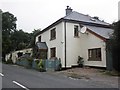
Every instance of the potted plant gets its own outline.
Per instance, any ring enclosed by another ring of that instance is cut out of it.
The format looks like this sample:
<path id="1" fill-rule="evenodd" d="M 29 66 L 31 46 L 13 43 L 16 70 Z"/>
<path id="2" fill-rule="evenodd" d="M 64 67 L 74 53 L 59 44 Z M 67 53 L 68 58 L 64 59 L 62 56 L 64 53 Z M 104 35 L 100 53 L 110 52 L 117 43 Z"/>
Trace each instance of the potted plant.
<path id="1" fill-rule="evenodd" d="M 77 62 L 79 67 L 83 67 L 83 64 L 84 62 L 82 57 L 78 56 L 78 61 Z"/>

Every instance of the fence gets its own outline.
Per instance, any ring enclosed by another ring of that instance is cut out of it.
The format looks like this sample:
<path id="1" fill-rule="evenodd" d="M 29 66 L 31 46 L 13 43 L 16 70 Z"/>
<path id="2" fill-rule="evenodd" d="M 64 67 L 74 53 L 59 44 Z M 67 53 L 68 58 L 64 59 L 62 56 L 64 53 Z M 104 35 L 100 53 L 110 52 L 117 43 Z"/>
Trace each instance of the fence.
<path id="1" fill-rule="evenodd" d="M 26 59 L 19 59 L 21 60 L 18 60 L 17 59 L 16 64 L 26 67 L 31 67 L 30 64 L 30 62 Z"/>
<path id="2" fill-rule="evenodd" d="M 55 59 L 47 60 L 49 59 L 45 60 L 45 66 L 47 71 L 51 70 L 49 71 L 53 70 L 51 71 L 56 71 L 61 69 L 61 61 L 57 59 Z"/>
<path id="3" fill-rule="evenodd" d="M 61 60 L 57 59 L 45 59 L 47 60 L 42 60 L 43 68 L 42 69 L 46 71 L 54 71 L 61 70 Z M 33 60 L 31 64 L 30 63 L 27 59 L 19 59 L 21 60 L 17 60 L 16 64 L 27 67 L 31 67 L 31 68 L 39 70 L 40 68 L 38 64 L 40 63 L 40 60 L 37 59 Z"/>

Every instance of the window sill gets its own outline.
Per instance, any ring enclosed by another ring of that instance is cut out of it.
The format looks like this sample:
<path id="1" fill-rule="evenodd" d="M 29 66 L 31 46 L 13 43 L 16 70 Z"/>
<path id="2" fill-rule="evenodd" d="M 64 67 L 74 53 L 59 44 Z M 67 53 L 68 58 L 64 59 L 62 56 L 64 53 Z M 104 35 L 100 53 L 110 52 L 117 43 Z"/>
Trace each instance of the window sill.
<path id="1" fill-rule="evenodd" d="M 88 59 L 88 61 L 103 61 L 100 59 Z"/>
<path id="2" fill-rule="evenodd" d="M 55 38 L 51 39 L 49 40 L 51 41 L 57 39 Z"/>

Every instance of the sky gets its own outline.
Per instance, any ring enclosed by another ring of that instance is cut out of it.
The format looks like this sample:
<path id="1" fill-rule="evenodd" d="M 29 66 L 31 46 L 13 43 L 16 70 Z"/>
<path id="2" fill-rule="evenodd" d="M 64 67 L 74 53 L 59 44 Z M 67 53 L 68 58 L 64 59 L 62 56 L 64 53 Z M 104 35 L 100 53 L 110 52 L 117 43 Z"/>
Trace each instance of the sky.
<path id="1" fill-rule="evenodd" d="M 119 0 L 0 0 L 0 10 L 1 8 L 3 12 L 7 12 L 8 11 L 14 15 L 16 18 L 17 16 L 17 29 L 23 29 L 23 31 L 31 33 L 34 29 L 40 29 L 42 30 L 54 22 L 61 18 L 65 16 L 65 12 L 66 6 L 70 6 L 73 10 L 83 14 L 87 14 L 93 17 L 93 16 L 97 16 L 102 20 L 111 24 L 112 23 L 116 21 L 118 21 L 118 4 Z"/>

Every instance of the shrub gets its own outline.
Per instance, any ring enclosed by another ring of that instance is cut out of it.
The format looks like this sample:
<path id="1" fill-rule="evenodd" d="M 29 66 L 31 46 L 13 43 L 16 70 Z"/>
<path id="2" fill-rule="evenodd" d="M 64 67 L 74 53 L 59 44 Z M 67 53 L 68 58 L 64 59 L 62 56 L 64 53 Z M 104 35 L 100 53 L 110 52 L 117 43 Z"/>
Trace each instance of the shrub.
<path id="1" fill-rule="evenodd" d="M 32 66 L 33 58 L 29 57 L 31 58 L 27 58 L 28 62 L 29 62 L 29 66 Z"/>
<path id="2" fill-rule="evenodd" d="M 6 64 L 13 64 L 13 63 L 12 59 L 8 59 L 6 62 Z"/>
<path id="3" fill-rule="evenodd" d="M 35 61 L 37 64 L 38 66 L 39 60 L 35 60 Z"/>
<path id="4" fill-rule="evenodd" d="M 82 57 L 78 56 L 78 61 L 77 62 L 80 67 L 83 67 L 83 64 L 84 62 Z"/>
<path id="5" fill-rule="evenodd" d="M 38 64 L 39 71 L 43 72 L 44 70 L 45 72 L 43 62 L 41 58 Z"/>
<path id="6" fill-rule="evenodd" d="M 5 63 L 6 62 L 5 58 L 2 57 L 2 63 Z"/>
<path id="7" fill-rule="evenodd" d="M 111 50 L 112 53 L 112 57 L 113 67 L 115 70 L 120 72 L 120 59 L 119 61 L 120 55 L 119 56 L 120 50 L 120 21 L 113 23 L 113 27 L 114 31 L 112 36 L 111 37 L 110 41 L 109 46 L 111 46 L 110 52 Z"/>

